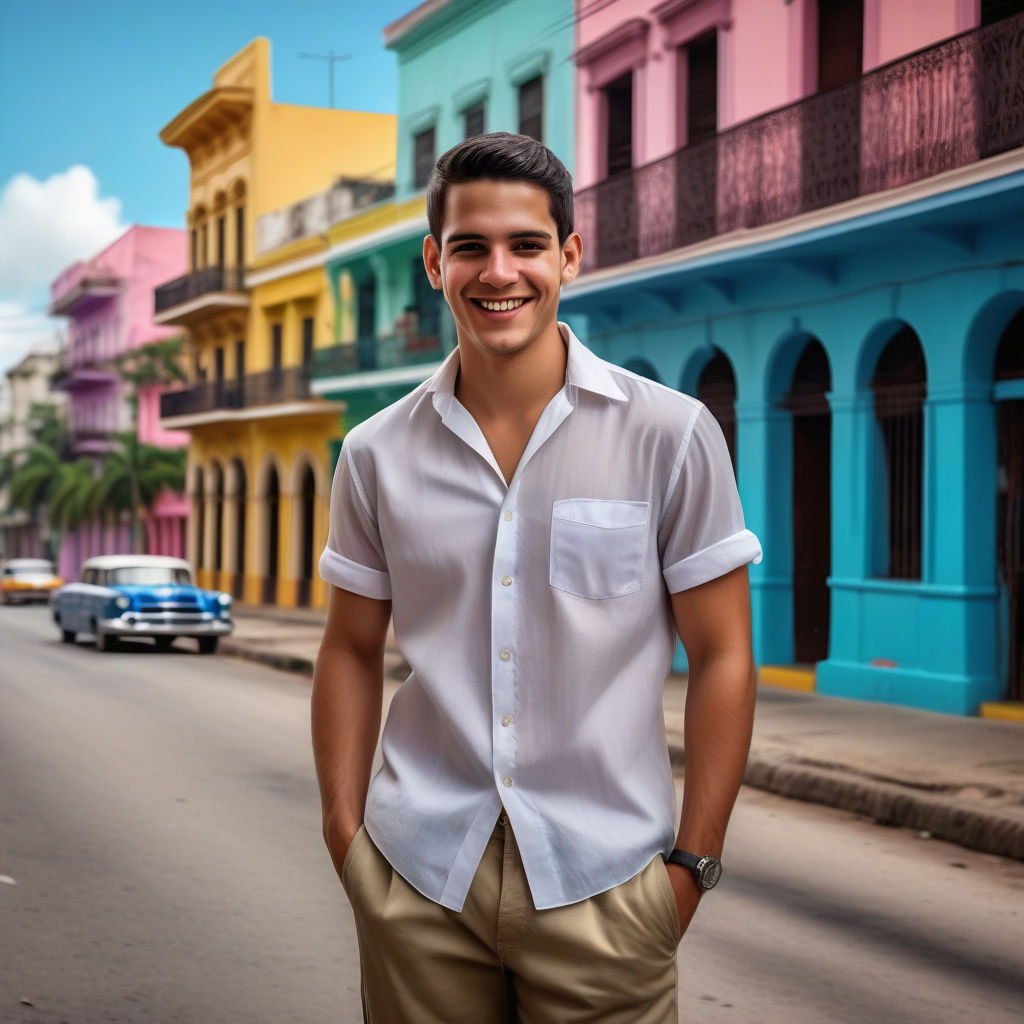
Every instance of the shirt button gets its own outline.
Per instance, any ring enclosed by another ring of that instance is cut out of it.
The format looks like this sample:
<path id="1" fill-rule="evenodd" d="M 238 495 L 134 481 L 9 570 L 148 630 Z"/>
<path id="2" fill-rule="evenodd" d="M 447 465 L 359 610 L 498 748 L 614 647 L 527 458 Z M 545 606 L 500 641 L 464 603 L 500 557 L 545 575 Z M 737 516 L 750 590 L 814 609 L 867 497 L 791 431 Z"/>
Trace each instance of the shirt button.
<path id="1" fill-rule="evenodd" d="M 513 781 L 510 776 L 505 776 L 502 781 L 505 787 L 510 787 L 513 785 Z"/>
<path id="2" fill-rule="evenodd" d="M 504 715 L 501 720 L 501 724 L 504 728 L 510 726 L 513 720 L 511 715 Z"/>
<path id="3" fill-rule="evenodd" d="M 499 653 L 500 660 L 507 662 L 511 659 L 512 655 L 510 650 L 506 648 L 506 649 L 501 650 L 500 655 Z"/>
<path id="4" fill-rule="evenodd" d="M 511 576 L 506 575 L 502 578 L 501 582 L 503 586 L 507 587 L 511 585 L 513 581 Z"/>
<path id="5" fill-rule="evenodd" d="M 503 517 L 505 521 L 512 521 L 512 511 L 504 511 Z"/>

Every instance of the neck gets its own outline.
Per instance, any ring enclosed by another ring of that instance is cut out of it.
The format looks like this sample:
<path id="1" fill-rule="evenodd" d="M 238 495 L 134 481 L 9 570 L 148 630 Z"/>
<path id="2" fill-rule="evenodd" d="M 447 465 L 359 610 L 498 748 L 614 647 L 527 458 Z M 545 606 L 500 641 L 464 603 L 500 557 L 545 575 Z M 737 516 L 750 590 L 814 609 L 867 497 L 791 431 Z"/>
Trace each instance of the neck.
<path id="1" fill-rule="evenodd" d="M 524 418 L 535 419 L 555 394 L 561 390 L 565 381 L 567 349 L 556 323 L 552 323 L 550 330 L 526 348 L 518 352 L 502 355 L 483 352 L 471 344 L 464 344 L 460 339 L 460 369 L 455 391 L 460 402 L 472 413 L 489 419 Z"/>

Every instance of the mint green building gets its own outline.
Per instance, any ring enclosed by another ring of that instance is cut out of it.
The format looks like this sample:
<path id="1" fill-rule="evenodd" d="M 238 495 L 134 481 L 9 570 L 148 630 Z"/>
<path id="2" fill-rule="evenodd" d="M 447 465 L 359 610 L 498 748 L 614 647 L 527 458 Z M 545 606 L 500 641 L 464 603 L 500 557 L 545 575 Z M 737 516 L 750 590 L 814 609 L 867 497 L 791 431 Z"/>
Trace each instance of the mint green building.
<path id="1" fill-rule="evenodd" d="M 430 288 L 422 266 L 422 240 L 428 230 L 425 206 L 425 185 L 437 156 L 466 137 L 493 131 L 521 132 L 542 140 L 573 170 L 574 128 L 573 3 L 569 0 L 428 0 L 385 29 L 384 42 L 398 57 L 399 101 L 394 194 L 331 226 L 326 266 L 336 299 L 336 347 L 316 352 L 313 391 L 346 403 L 345 427 L 349 427 L 404 394 L 429 375 L 456 343 L 454 325 L 441 296 Z"/>

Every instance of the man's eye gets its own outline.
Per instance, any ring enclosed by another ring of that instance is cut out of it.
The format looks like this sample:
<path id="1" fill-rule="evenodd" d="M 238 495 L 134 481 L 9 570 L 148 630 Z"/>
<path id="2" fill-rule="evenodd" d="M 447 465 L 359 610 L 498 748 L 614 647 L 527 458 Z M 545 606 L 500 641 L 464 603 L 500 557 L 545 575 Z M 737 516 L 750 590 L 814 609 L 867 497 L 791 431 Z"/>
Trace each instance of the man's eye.
<path id="1" fill-rule="evenodd" d="M 530 251 L 542 250 L 543 246 L 536 242 L 529 241 L 519 242 L 518 248 Z"/>
<path id="2" fill-rule="evenodd" d="M 480 249 L 480 245 L 477 243 L 463 243 L 454 247 L 453 252 L 458 253 L 476 251 Z"/>

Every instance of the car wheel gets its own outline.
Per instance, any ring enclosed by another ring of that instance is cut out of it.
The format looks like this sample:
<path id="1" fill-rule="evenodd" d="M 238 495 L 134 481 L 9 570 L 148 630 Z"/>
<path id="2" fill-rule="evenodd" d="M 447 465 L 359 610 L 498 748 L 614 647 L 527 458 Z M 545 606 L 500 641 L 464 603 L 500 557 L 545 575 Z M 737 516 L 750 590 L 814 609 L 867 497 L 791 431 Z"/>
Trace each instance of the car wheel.
<path id="1" fill-rule="evenodd" d="M 76 638 L 76 634 L 74 631 L 65 629 L 61 625 L 62 643 L 71 644 L 75 643 Z"/>
<path id="2" fill-rule="evenodd" d="M 199 654 L 212 654 L 216 652 L 219 638 L 215 636 L 210 637 L 202 637 L 198 638 Z"/>
<path id="3" fill-rule="evenodd" d="M 176 638 L 173 636 L 159 636 L 154 638 L 155 646 L 158 651 L 165 652 L 171 649 L 173 643 Z"/>
<path id="4" fill-rule="evenodd" d="M 102 652 L 111 652 L 117 650 L 118 646 L 118 637 L 107 634 L 97 627 L 95 642 L 96 649 Z"/>

